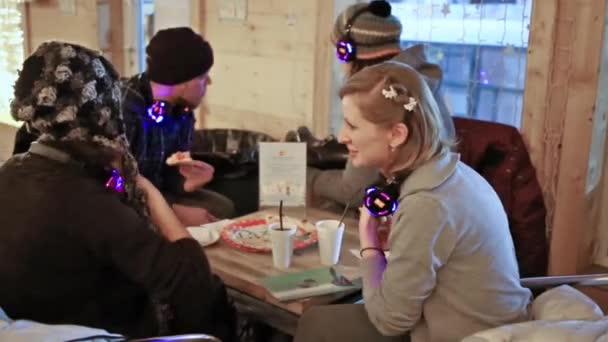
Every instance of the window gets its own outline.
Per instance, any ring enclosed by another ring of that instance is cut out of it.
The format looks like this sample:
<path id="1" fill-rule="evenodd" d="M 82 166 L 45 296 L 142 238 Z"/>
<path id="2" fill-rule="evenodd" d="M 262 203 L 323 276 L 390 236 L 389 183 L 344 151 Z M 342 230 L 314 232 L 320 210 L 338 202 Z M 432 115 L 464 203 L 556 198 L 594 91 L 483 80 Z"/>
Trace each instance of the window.
<path id="1" fill-rule="evenodd" d="M 138 9 L 140 12 L 138 15 L 138 19 L 142 22 L 138 22 L 137 45 L 139 68 L 139 72 L 143 72 L 146 67 L 146 56 L 145 49 L 155 32 L 155 0 L 139 0 L 139 5 Z"/>
<path id="2" fill-rule="evenodd" d="M 504 4 L 509 3 L 513 4 L 516 3 L 516 0 L 470 0 L 470 3 L 473 4 Z M 453 3 L 458 3 L 457 1 L 453 1 Z"/>
<path id="3" fill-rule="evenodd" d="M 425 44 L 428 60 L 440 65 L 444 71 L 443 90 L 447 102 L 454 115 L 470 117 L 504 123 L 519 127 L 521 120 L 526 61 L 532 0 L 401 0 L 391 2 L 394 14 L 403 22 L 402 44 L 406 47 L 415 44 Z"/>
<path id="4" fill-rule="evenodd" d="M 14 1 L 2 1 L 0 8 L 0 122 L 12 124 L 16 124 L 10 114 L 9 104 L 13 96 L 13 85 L 17 78 L 17 71 L 20 67 L 24 58 L 22 18 L 21 10 L 18 3 Z"/>

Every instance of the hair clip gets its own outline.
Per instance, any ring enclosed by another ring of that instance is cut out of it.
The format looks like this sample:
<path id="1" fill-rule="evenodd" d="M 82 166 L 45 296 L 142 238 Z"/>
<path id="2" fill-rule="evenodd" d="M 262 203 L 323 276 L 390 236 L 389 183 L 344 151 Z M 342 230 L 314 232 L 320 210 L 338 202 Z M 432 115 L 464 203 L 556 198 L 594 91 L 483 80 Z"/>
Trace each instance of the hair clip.
<path id="1" fill-rule="evenodd" d="M 386 89 L 382 89 L 382 94 L 385 98 L 390 99 L 396 98 L 398 95 L 392 85 L 390 85 L 388 90 Z"/>
<path id="2" fill-rule="evenodd" d="M 417 103 L 416 99 L 413 97 L 409 97 L 408 103 L 406 104 L 404 104 L 404 108 L 408 111 L 412 112 L 417 104 Z"/>

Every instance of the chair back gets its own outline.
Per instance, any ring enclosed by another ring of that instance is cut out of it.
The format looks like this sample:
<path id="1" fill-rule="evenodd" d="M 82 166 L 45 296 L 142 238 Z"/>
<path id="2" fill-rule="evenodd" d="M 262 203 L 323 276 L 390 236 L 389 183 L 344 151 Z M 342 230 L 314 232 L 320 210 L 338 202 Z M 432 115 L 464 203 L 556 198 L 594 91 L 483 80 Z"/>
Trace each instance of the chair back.
<path id="1" fill-rule="evenodd" d="M 461 161 L 475 170 L 486 179 L 496 192 L 502 203 L 508 217 L 521 277 L 538 277 L 547 275 L 548 255 L 548 245 L 545 222 L 546 212 L 542 191 L 529 155 L 520 132 L 514 127 L 497 123 L 466 118 L 453 117 L 458 145 L 457 149 L 461 156 Z"/>
<path id="2" fill-rule="evenodd" d="M 213 336 L 205 334 L 184 334 L 182 335 L 163 336 L 138 339 L 132 339 L 127 341 L 132 342 L 172 342 L 176 341 L 183 342 L 221 342 L 221 340 Z"/>

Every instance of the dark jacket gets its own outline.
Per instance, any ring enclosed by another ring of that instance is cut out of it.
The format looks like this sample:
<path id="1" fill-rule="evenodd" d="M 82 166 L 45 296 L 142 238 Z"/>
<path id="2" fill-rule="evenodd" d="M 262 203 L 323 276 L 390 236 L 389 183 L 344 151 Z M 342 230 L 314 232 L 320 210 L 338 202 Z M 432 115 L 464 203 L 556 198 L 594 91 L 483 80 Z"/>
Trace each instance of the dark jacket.
<path id="1" fill-rule="evenodd" d="M 193 238 L 170 242 L 150 229 L 135 211 L 121 202 L 120 194 L 106 189 L 103 182 L 90 176 L 81 165 L 63 163 L 28 153 L 13 157 L 0 167 L 0 264 L 0 304 L 12 318 L 33 320 L 53 324 L 76 324 L 100 328 L 130 336 L 155 336 L 161 333 L 210 333 L 231 341 L 235 330 L 233 308 L 228 302 L 224 286 L 211 272 L 208 262 L 199 244 Z"/>
<path id="2" fill-rule="evenodd" d="M 127 138 L 129 140 L 131 152 L 137 161 L 141 173 L 155 185 L 162 193 L 183 194 L 183 178 L 179 173 L 176 167 L 171 167 L 166 164 L 166 159 L 174 153 L 180 151 L 190 151 L 193 136 L 195 119 L 192 111 L 184 111 L 182 107 L 175 106 L 168 116 L 158 125 L 148 118 L 147 110 L 154 102 L 149 80 L 146 74 L 142 73 L 131 78 L 125 82 L 122 90 L 123 96 L 122 106 Z"/>

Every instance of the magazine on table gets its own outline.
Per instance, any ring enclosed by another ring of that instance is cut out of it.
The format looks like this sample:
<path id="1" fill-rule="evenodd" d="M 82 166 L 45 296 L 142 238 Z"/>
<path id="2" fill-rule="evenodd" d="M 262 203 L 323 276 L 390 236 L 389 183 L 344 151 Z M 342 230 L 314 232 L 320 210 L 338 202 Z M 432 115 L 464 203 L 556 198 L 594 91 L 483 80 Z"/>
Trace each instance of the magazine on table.
<path id="1" fill-rule="evenodd" d="M 298 272 L 292 272 L 279 275 L 266 277 L 261 282 L 264 287 L 276 298 L 281 301 L 286 301 L 346 291 L 352 291 L 361 289 L 361 282 L 360 278 L 345 277 L 339 267 L 326 267 Z"/>

